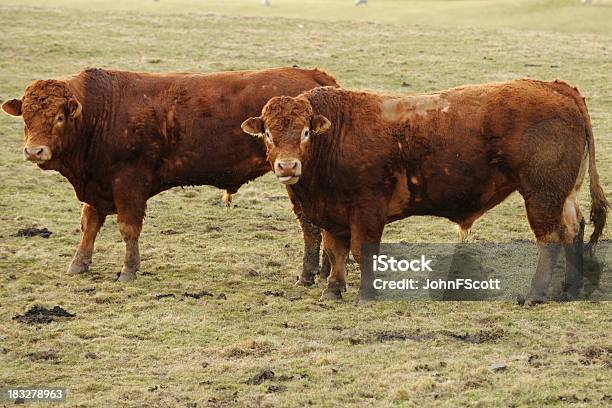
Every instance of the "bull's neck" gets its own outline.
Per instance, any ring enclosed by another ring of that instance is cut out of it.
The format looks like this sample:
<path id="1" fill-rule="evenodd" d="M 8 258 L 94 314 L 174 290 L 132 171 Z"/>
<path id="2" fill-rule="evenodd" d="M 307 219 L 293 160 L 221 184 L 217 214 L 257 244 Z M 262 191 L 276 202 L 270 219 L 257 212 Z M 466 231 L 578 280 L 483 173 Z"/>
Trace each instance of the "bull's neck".
<path id="1" fill-rule="evenodd" d="M 300 180 L 295 186 L 299 195 L 312 196 L 320 192 L 333 191 L 334 187 L 333 184 L 339 163 L 339 159 L 336 153 L 340 150 L 337 145 L 334 147 L 331 141 L 332 135 L 325 135 L 312 144 L 306 155 L 302 158 L 303 170 Z"/>
<path id="2" fill-rule="evenodd" d="M 91 165 L 91 161 L 87 160 L 87 153 L 90 143 L 90 137 L 85 130 L 85 119 L 82 114 L 81 118 L 77 118 L 75 125 L 75 132 L 70 147 L 65 150 L 59 160 L 59 164 L 56 170 L 66 177 L 76 190 L 78 196 L 82 195 L 80 193 L 85 187 L 86 182 L 90 177 Z"/>
<path id="3" fill-rule="evenodd" d="M 103 164 L 96 160 L 94 149 L 103 142 L 105 133 L 109 132 L 109 117 L 112 110 L 112 77 L 107 71 L 93 69 L 86 71 L 68 80 L 68 84 L 82 106 L 82 113 L 76 120 L 74 137 L 70 144 L 71 145 L 62 161 L 65 168 L 63 174 L 70 180 L 85 182 L 92 177 Z"/>

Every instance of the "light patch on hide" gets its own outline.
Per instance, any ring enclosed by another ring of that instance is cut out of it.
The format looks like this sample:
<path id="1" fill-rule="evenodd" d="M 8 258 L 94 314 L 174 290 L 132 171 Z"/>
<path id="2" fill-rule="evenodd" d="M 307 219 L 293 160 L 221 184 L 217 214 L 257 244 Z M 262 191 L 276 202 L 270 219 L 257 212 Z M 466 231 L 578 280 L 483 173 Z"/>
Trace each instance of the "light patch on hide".
<path id="1" fill-rule="evenodd" d="M 575 183 L 574 190 L 574 191 L 579 192 L 581 189 L 584 178 L 585 177 L 588 158 L 588 146 L 585 145 L 585 149 L 583 158 L 580 166 L 578 175 Z"/>
<path id="2" fill-rule="evenodd" d="M 585 145 L 585 150 L 574 188 L 565 200 L 562 213 L 562 221 L 564 230 L 563 237 L 564 244 L 571 244 L 574 238 L 580 229 L 580 223 L 583 217 L 579 205 L 579 194 L 585 176 L 588 158 L 588 149 Z"/>
<path id="3" fill-rule="evenodd" d="M 471 229 L 461 225 L 457 225 L 458 238 L 460 243 L 464 243 L 467 242 L 468 238 L 471 233 Z"/>
<path id="4" fill-rule="evenodd" d="M 381 113 L 383 119 L 390 122 L 403 122 L 416 116 L 425 117 L 430 113 L 437 112 L 447 113 L 450 105 L 447 99 L 438 94 L 433 94 L 429 95 L 420 95 L 397 97 L 393 97 L 383 100 L 380 105 Z"/>
<path id="5" fill-rule="evenodd" d="M 175 125 L 175 109 L 174 105 L 172 109 L 168 111 L 167 116 L 167 120 L 166 120 L 168 129 L 169 128 L 173 128 Z"/>
<path id="6" fill-rule="evenodd" d="M 557 244 L 561 242 L 561 239 L 559 234 L 556 230 L 544 236 L 537 238 L 536 239 L 537 243 L 540 244 L 546 244 L 557 243 Z"/>
<path id="7" fill-rule="evenodd" d="M 226 191 L 227 192 L 224 192 L 222 199 L 223 202 L 227 208 L 231 208 L 232 200 L 232 194 Z"/>
<path id="8" fill-rule="evenodd" d="M 137 225 L 134 225 L 123 222 L 118 222 L 117 224 L 120 232 L 124 241 L 133 240 L 137 240 L 139 236 L 141 227 Z"/>
<path id="9" fill-rule="evenodd" d="M 570 244 L 580 229 L 580 222 L 582 218 L 582 215 L 579 208 L 578 199 L 578 191 L 574 190 L 570 194 L 566 199 L 564 204 L 562 216 L 562 220 L 564 228 L 563 240 L 565 244 Z"/>

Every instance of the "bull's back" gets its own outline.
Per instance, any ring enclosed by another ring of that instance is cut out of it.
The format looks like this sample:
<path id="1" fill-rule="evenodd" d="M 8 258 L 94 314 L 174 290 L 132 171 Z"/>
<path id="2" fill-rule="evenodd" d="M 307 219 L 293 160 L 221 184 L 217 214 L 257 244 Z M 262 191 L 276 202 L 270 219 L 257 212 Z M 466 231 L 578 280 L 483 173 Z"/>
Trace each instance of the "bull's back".
<path id="1" fill-rule="evenodd" d="M 280 68 L 260 71 L 248 71 L 220 73 L 186 78 L 181 86 L 193 90 L 194 95 L 186 101 L 184 114 L 181 119 L 184 129 L 182 141 L 169 155 L 167 172 L 174 173 L 169 177 L 195 184 L 211 184 L 221 188 L 232 189 L 269 171 L 266 156 L 265 147 L 261 141 L 241 131 L 241 124 L 247 117 L 259 115 L 264 104 L 273 97 L 283 95 L 295 96 L 306 90 L 323 85 L 336 85 L 334 78 L 318 70 L 308 70 L 293 68 Z M 181 160 L 182 156 L 193 158 L 187 165 Z"/>
<path id="2" fill-rule="evenodd" d="M 445 100 L 445 108 L 431 112 L 428 117 L 419 117 L 410 122 L 411 140 L 421 140 L 412 151 L 407 150 L 407 170 L 414 169 L 413 180 L 423 179 L 422 186 L 413 186 L 415 195 L 421 195 L 420 199 L 409 208 L 412 213 L 444 216 L 456 220 L 468 219 L 482 210 L 496 205 L 511 192 L 520 188 L 520 180 L 535 169 L 567 167 L 579 169 L 584 150 L 584 127 L 579 108 L 572 97 L 558 91 L 554 83 L 529 80 L 519 80 L 503 83 L 468 86 L 441 92 L 440 96 Z"/>
<path id="3" fill-rule="evenodd" d="M 207 184 L 228 189 L 238 188 L 242 184 L 268 171 L 268 166 L 265 159 L 265 148 L 261 142 L 241 131 L 240 125 L 246 117 L 258 115 L 265 103 L 275 95 L 297 95 L 306 90 L 323 85 L 337 85 L 333 77 L 318 69 L 276 68 L 267 70 L 223 72 L 204 74 L 176 73 L 163 74 L 137 73 L 121 71 L 87 70 L 84 75 L 93 79 L 85 83 L 102 88 L 90 93 L 105 92 L 112 101 L 112 111 L 108 116 L 113 125 L 108 141 L 117 145 L 115 151 L 123 145 L 138 146 L 145 161 L 155 168 L 156 192 L 177 185 L 194 185 Z M 100 100 L 99 96 L 92 95 L 91 100 Z"/>

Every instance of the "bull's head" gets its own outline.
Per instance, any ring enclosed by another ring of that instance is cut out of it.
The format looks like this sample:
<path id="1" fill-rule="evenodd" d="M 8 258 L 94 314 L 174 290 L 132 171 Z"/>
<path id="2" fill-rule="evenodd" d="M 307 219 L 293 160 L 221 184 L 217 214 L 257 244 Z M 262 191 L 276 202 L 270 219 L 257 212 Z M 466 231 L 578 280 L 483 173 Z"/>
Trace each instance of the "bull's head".
<path id="1" fill-rule="evenodd" d="M 80 116 L 82 108 L 80 104 L 65 82 L 54 80 L 42 80 L 32 82 L 26 89 L 22 98 L 9 100 L 2 104 L 2 110 L 11 116 L 22 116 L 24 121 L 24 145 L 23 152 L 25 159 L 37 164 L 42 168 L 48 168 L 53 158 L 57 158 L 64 151 L 68 149 L 74 137 L 76 120 Z"/>
<path id="2" fill-rule="evenodd" d="M 301 97 L 294 98 L 285 96 L 271 98 L 263 108 L 261 117 L 252 117 L 243 122 L 242 129 L 247 133 L 263 139 L 267 147 L 268 159 L 280 183 L 288 185 L 297 183 L 302 173 L 302 162 L 312 138 L 326 131 L 331 125 L 330 121 L 322 115 L 314 114 L 313 109 L 308 99 Z"/>

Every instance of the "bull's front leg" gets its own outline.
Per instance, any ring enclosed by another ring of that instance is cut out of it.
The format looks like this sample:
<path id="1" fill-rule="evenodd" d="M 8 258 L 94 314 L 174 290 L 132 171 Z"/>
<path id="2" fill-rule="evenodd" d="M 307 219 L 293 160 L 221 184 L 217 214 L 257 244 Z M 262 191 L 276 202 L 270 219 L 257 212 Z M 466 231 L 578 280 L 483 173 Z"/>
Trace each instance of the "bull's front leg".
<path id="1" fill-rule="evenodd" d="M 310 222 L 302 214 L 298 219 L 302 230 L 304 242 L 304 251 L 302 271 L 296 285 L 307 286 L 313 285 L 315 281 L 315 277 L 318 273 L 319 265 L 321 238 L 321 229 Z"/>
<path id="2" fill-rule="evenodd" d="M 293 195 L 290 189 L 286 189 L 293 207 L 293 211 L 297 218 L 302 231 L 304 243 L 304 251 L 302 271 L 295 285 L 306 286 L 310 286 L 314 284 L 315 278 L 319 271 L 319 264 L 321 240 L 321 229 L 309 221 L 304 214 L 301 205 Z"/>
<path id="3" fill-rule="evenodd" d="M 123 267 L 117 279 L 119 281 L 127 282 L 136 279 L 136 273 L 140 267 L 140 258 L 138 241 L 142 228 L 146 207 L 147 194 L 149 182 L 142 174 L 134 170 L 130 171 L 123 171 L 120 175 L 115 177 L 113 181 L 113 192 L 117 213 L 117 221 L 120 232 L 125 245 L 125 254 Z"/>
<path id="4" fill-rule="evenodd" d="M 67 271 L 70 274 L 75 274 L 87 271 L 92 261 L 92 257 L 96 236 L 103 225 L 106 217 L 106 214 L 101 213 L 92 206 L 88 204 L 83 205 L 81 217 L 81 225 L 82 237 L 74 257 Z"/>
<path id="5" fill-rule="evenodd" d="M 350 245 L 350 241 L 349 237 L 332 234 L 327 231 L 323 231 L 324 252 L 329 257 L 329 261 L 331 265 L 331 272 L 327 282 L 327 287 L 322 294 L 320 300 L 342 300 L 341 292 L 346 292 L 346 263 L 349 252 Z"/>

